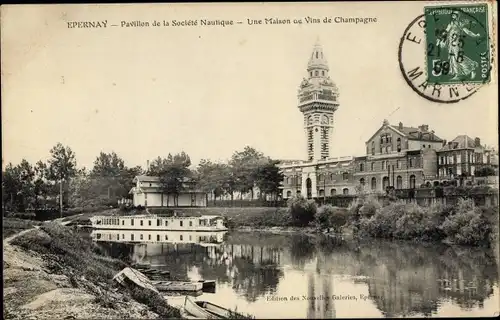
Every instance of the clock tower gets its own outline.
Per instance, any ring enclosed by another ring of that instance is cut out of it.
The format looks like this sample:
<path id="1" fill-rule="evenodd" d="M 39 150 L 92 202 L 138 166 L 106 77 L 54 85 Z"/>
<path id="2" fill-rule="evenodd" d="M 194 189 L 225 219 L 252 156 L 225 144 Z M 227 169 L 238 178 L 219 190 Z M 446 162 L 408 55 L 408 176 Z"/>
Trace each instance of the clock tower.
<path id="1" fill-rule="evenodd" d="M 338 100 L 338 90 L 336 86 L 329 76 L 329 68 L 321 46 L 317 40 L 307 66 L 308 77 L 304 78 L 298 91 L 298 107 L 304 116 L 304 128 L 306 136 L 307 156 L 307 160 L 312 161 L 329 159 L 332 146 L 331 143 L 333 135 L 334 112 L 336 111 L 339 105 Z"/>

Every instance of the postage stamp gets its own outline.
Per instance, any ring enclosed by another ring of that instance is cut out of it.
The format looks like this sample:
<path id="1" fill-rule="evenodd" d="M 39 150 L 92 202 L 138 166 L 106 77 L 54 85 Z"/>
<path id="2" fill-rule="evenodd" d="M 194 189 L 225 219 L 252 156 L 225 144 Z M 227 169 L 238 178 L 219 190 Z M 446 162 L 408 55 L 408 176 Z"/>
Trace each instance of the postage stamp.
<path id="1" fill-rule="evenodd" d="M 425 35 L 427 54 L 427 67 L 428 83 L 435 84 L 485 83 L 490 81 L 490 47 L 488 21 L 488 4 L 476 4 L 474 5 L 459 5 L 432 7 L 425 7 Z"/>
<path id="2" fill-rule="evenodd" d="M 488 8 L 488 4 L 478 4 L 474 5 L 464 5 L 425 7 L 421 15 L 417 16 L 405 29 L 401 38 L 398 51 L 399 66 L 404 79 L 412 90 L 425 99 L 439 103 L 456 103 L 470 97 L 482 87 L 490 82 L 492 69 L 492 61 L 490 31 Z"/>

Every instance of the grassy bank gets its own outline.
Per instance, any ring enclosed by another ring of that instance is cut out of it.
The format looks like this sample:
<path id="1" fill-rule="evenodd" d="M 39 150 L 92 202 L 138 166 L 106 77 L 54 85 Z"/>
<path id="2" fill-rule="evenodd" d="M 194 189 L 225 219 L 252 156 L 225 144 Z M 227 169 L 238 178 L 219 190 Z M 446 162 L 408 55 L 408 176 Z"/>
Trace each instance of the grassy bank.
<path id="1" fill-rule="evenodd" d="M 141 318 L 145 319 L 166 318 L 181 318 L 178 309 L 171 307 L 164 298 L 159 295 L 141 290 L 126 290 L 113 281 L 112 277 L 125 266 L 123 262 L 105 256 L 96 244 L 58 223 L 53 222 L 43 224 L 37 228 L 25 231 L 8 242 L 4 241 L 4 319 L 51 318 L 75 317 L 80 318 Z"/>

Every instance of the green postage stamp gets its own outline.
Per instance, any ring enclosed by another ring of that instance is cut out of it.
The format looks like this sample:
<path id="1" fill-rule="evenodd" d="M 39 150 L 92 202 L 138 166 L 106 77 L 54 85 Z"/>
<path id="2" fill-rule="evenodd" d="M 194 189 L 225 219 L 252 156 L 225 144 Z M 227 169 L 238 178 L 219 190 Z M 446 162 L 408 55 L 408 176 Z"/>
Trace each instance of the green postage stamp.
<path id="1" fill-rule="evenodd" d="M 425 29 L 427 60 L 427 67 L 428 83 L 435 84 L 489 83 L 491 66 L 488 15 L 487 4 L 478 4 L 474 5 L 461 5 L 425 7 Z"/>

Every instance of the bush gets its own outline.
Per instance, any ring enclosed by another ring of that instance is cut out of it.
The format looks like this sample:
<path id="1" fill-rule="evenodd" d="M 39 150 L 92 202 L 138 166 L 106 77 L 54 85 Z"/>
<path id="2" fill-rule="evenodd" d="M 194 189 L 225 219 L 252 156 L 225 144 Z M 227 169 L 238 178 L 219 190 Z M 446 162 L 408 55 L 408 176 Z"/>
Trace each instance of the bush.
<path id="1" fill-rule="evenodd" d="M 321 229 L 325 229 L 329 230 L 331 228 L 336 232 L 341 232 L 343 226 L 346 224 L 348 216 L 348 212 L 346 209 L 330 206 L 332 205 L 326 205 L 319 207 L 315 215 L 315 222 L 317 226 Z"/>
<path id="2" fill-rule="evenodd" d="M 404 213 L 396 222 L 396 228 L 393 233 L 394 237 L 401 239 L 416 240 L 432 240 L 442 238 L 442 233 L 440 229 L 439 216 L 435 219 L 433 212 L 427 208 L 421 207 L 419 205 L 412 203 L 405 206 Z"/>
<path id="3" fill-rule="evenodd" d="M 306 226 L 315 219 L 314 217 L 317 210 L 317 206 L 315 200 L 308 200 L 301 196 L 296 197 L 292 198 L 288 201 L 288 208 L 291 219 L 292 224 L 299 226 Z"/>
<path id="4" fill-rule="evenodd" d="M 371 218 L 367 218 L 366 215 L 361 219 L 360 224 L 360 231 L 374 237 L 385 238 L 391 238 L 396 229 L 396 223 L 399 218 L 404 215 L 405 209 L 405 204 L 401 202 L 397 202 L 384 207 L 379 209 Z"/>
<path id="5" fill-rule="evenodd" d="M 457 208 L 456 213 L 447 217 L 443 223 L 442 228 L 449 240 L 456 244 L 471 245 L 476 245 L 487 244 L 490 239 L 490 235 L 492 231 L 492 224 L 483 214 L 482 209 L 475 207 L 473 201 L 469 199 L 468 200 L 460 199 Z"/>

